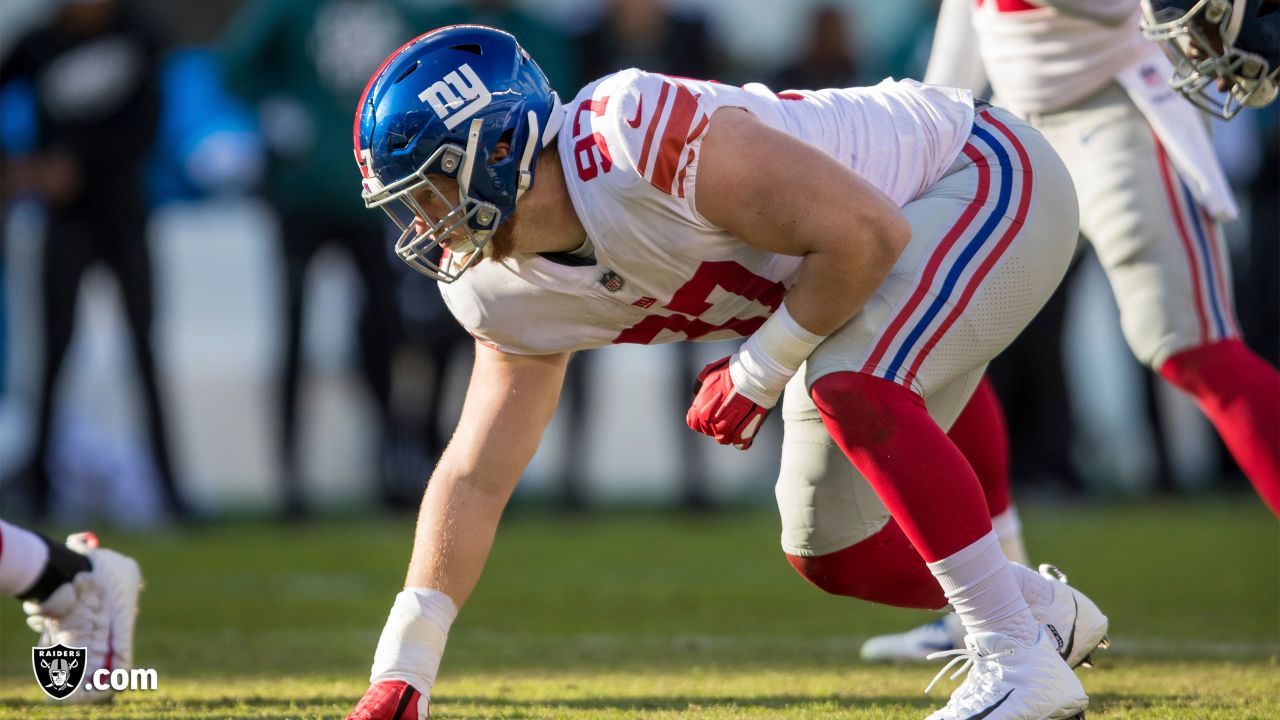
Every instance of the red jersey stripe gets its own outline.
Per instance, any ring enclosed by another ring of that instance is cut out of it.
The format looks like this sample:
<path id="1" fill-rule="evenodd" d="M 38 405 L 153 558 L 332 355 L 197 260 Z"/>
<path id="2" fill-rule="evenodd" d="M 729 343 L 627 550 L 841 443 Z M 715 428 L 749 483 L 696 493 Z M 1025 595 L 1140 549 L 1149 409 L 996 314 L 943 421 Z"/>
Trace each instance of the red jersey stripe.
<path id="1" fill-rule="evenodd" d="M 653 138 L 664 113 L 666 102 L 671 85 L 664 82 L 660 91 L 656 108 L 647 128 L 639 160 L 636 169 L 643 175 L 646 169 Z"/>
<path id="2" fill-rule="evenodd" d="M 683 155 L 698 107 L 698 99 L 692 92 L 683 86 L 678 85 L 669 118 L 658 147 L 658 152 L 650 182 L 660 190 L 673 195 L 673 185 L 680 160 Z"/>
<path id="3" fill-rule="evenodd" d="M 1158 137 L 1152 132 L 1152 137 L 1156 148 L 1157 160 L 1163 184 L 1173 217 L 1175 226 L 1188 261 L 1190 277 L 1192 281 L 1195 306 L 1200 332 L 1201 343 L 1207 342 L 1209 338 L 1208 318 L 1204 306 L 1204 292 L 1201 286 L 1199 266 L 1194 253 L 1180 202 L 1172 183 L 1168 157 Z"/>
<path id="4" fill-rule="evenodd" d="M 1212 269 L 1216 282 L 1218 303 L 1222 313 L 1224 322 L 1224 336 L 1233 336 L 1239 333 L 1235 316 L 1233 304 L 1230 300 L 1230 292 L 1224 277 L 1221 236 L 1220 228 L 1204 207 L 1199 207 L 1203 226 L 1207 234 L 1210 248 L 1206 262 Z"/>
<path id="5" fill-rule="evenodd" d="M 961 235 L 965 233 L 988 198 L 990 186 L 990 170 L 987 158 L 970 142 L 961 151 L 977 166 L 979 177 L 976 193 L 959 218 L 934 250 L 911 297 L 881 336 L 880 340 L 864 365 L 863 372 L 872 372 L 890 348 L 904 325 L 916 310 L 933 284 L 938 271 L 943 261 Z"/>
<path id="6" fill-rule="evenodd" d="M 991 115 L 983 113 L 982 118 L 997 128 L 1015 150 L 1022 168 L 1013 168 L 1012 173 L 1016 179 L 1021 169 L 1021 185 L 1018 206 L 1013 218 L 993 250 L 986 256 L 969 281 L 963 293 L 948 316 L 917 355 L 905 376 L 903 384 L 909 386 L 916 375 L 925 358 L 964 311 L 973 296 L 997 261 L 1001 258 L 1025 223 L 1030 202 L 1034 178 L 1032 165 L 1026 150 L 1014 134 L 1002 123 Z"/>

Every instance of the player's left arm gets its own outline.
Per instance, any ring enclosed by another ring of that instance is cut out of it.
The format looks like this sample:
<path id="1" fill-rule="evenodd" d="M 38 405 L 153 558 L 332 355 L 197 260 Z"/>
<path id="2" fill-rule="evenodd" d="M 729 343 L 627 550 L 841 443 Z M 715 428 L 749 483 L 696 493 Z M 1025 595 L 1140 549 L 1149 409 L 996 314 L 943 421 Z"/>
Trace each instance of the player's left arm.
<path id="1" fill-rule="evenodd" d="M 795 284 L 790 288 L 781 307 L 731 357 L 708 366 L 699 376 L 700 387 L 686 418 L 690 427 L 721 442 L 747 450 L 764 418 L 800 365 L 824 338 L 845 324 L 882 284 L 911 237 L 911 227 L 896 203 L 874 186 L 815 147 L 769 127 L 741 108 L 717 109 L 701 145 L 695 193 L 696 209 L 707 221 L 761 250 L 803 258 Z"/>
<path id="2" fill-rule="evenodd" d="M 770 252 L 803 257 L 798 279 L 785 298 L 785 305 L 796 322 L 810 333 L 827 336 L 848 321 L 881 284 L 911 237 L 911 227 L 895 202 L 860 176 L 813 146 L 768 126 L 743 109 L 729 107 L 716 110 L 701 146 L 695 195 L 696 208 L 705 219 L 750 245 Z"/>

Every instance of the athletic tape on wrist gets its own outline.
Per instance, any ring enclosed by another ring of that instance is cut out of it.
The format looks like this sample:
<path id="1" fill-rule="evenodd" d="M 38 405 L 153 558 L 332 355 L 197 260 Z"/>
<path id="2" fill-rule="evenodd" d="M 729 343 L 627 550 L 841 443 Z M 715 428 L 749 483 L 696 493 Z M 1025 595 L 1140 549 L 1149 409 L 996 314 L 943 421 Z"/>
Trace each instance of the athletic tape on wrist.
<path id="1" fill-rule="evenodd" d="M 812 352 L 827 337 L 807 331 L 792 317 L 784 303 L 754 334 L 747 339 L 731 359 L 729 369 L 730 375 L 738 392 L 762 407 L 771 407 L 776 403 L 787 383 Z"/>
<path id="2" fill-rule="evenodd" d="M 55 541 L 40 533 L 33 533 L 47 546 L 48 552 L 46 565 L 34 583 L 19 595 L 19 599 L 26 601 L 42 602 L 46 600 L 63 585 L 72 581 L 78 573 L 92 571 L 92 564 L 88 557 L 73 550 L 63 543 Z"/>
<path id="3" fill-rule="evenodd" d="M 453 601 L 441 591 L 423 588 L 408 588 L 397 595 L 376 649 L 370 679 L 371 683 L 389 680 L 405 681 L 424 694 L 429 692 L 435 681 L 451 624 L 459 611 Z"/>

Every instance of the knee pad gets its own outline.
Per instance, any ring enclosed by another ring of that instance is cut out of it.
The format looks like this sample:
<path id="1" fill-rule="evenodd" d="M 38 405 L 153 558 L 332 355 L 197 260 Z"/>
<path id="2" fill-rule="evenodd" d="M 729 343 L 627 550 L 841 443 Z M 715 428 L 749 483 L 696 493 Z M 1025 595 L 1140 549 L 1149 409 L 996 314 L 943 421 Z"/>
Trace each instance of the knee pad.
<path id="1" fill-rule="evenodd" d="M 830 437 L 819 418 L 805 420 L 786 419 L 779 475 L 775 490 L 782 525 L 781 542 L 785 553 L 798 556 L 816 556 L 836 551 L 868 538 L 883 528 L 890 518 L 889 512 L 870 486 Z"/>

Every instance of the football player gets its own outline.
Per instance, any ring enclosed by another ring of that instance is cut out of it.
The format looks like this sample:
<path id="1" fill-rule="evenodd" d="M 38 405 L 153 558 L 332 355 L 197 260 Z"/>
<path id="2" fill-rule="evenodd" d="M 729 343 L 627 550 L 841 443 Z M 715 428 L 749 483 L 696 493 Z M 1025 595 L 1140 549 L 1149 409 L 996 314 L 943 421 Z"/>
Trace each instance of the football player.
<path id="1" fill-rule="evenodd" d="M 60 644 L 86 648 L 85 678 L 100 669 L 128 669 L 133 667 L 133 636 L 142 578 L 137 561 L 114 551 L 98 547 L 98 539 L 91 533 L 73 534 L 64 545 L 42 535 L 0 520 L 0 592 L 22 600 L 29 627 L 40 633 L 39 646 Z M 66 698 L 66 703 L 100 703 L 111 699 L 115 691 L 84 688 Z"/>
<path id="2" fill-rule="evenodd" d="M 1139 33 L 1139 7 L 1129 0 L 944 0 L 925 82 L 979 89 L 990 83 L 995 99 L 1039 129 L 1067 163 L 1079 194 L 1081 231 L 1092 245 L 1107 274 L 1120 309 L 1123 332 L 1136 358 L 1195 399 L 1269 508 L 1280 516 L 1280 374 L 1243 344 L 1235 322 L 1227 251 L 1219 223 L 1236 217 L 1235 204 L 1209 142 L 1202 116 L 1170 90 L 1165 81 L 1172 71 L 1168 59 Z M 961 643 L 960 624 L 944 618 L 909 632 L 870 639 L 861 650 L 865 660 L 922 661 L 928 651 Z M 1198 64 L 1196 68 L 1230 68 L 1236 102 L 1256 103 L 1274 77 L 1263 64 L 1253 84 L 1239 85 L 1243 68 L 1256 68 L 1251 56 L 1229 46 L 1216 48 L 1232 59 Z M 1185 20 L 1166 23 L 1171 37 L 1191 23 Z M 1205 0 L 1194 7 L 1219 7 L 1227 0 Z M 1206 81 L 1184 84 L 1183 92 L 1203 88 Z M 1155 5 L 1179 4 L 1185 0 L 1148 0 Z M 1236 0 L 1236 19 L 1247 0 Z M 1197 39 L 1195 47 L 1213 48 Z M 1237 34 L 1223 34 L 1229 44 Z"/>
<path id="3" fill-rule="evenodd" d="M 785 445 L 777 492 L 786 554 L 800 574 L 823 589 L 902 607 L 954 608 L 966 631 L 966 648 L 947 653 L 969 673 L 934 719 L 1077 717 L 1088 699 L 1072 670 L 1103 638 L 1107 619 L 1087 597 L 1060 581 L 1008 562 L 994 534 L 982 488 L 965 458 L 945 433 L 975 391 L 987 362 L 1015 337 L 1060 283 L 1076 244 L 1078 206 L 1067 170 L 1041 135 L 1006 111 L 974 101 L 969 91 L 889 80 L 870 88 L 775 93 L 761 84 L 734 87 L 626 69 L 591 83 L 563 108 L 533 60 L 504 32 L 477 26 L 456 26 L 425 33 L 392 54 L 371 80 L 357 109 L 353 138 L 367 206 L 386 210 L 403 230 L 395 249 L 406 262 L 437 281 L 455 318 L 476 338 L 475 364 L 459 424 L 427 487 L 404 590 L 396 597 L 375 653 L 369 690 L 349 717 L 358 720 L 425 718 L 450 626 L 477 582 L 503 508 L 553 414 L 570 352 L 614 344 L 745 338 L 737 352 L 703 368 L 687 419 L 690 428 L 745 450 L 785 389 Z"/>
<path id="4" fill-rule="evenodd" d="M 1229 120 L 1245 107 L 1264 107 L 1275 100 L 1280 79 L 1280 0 L 1142 0 L 1141 28 L 1144 37 L 1161 43 L 1175 68 L 1169 84 L 1194 103 L 1212 114 Z M 1217 96 L 1210 91 L 1211 85 L 1220 92 Z"/>

